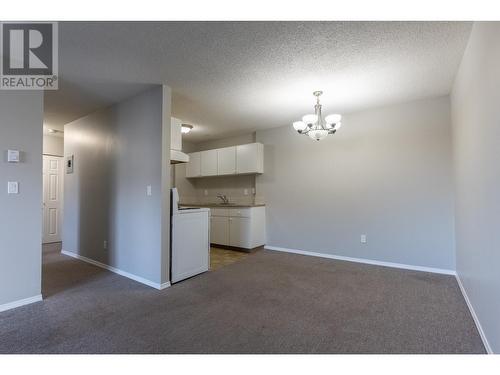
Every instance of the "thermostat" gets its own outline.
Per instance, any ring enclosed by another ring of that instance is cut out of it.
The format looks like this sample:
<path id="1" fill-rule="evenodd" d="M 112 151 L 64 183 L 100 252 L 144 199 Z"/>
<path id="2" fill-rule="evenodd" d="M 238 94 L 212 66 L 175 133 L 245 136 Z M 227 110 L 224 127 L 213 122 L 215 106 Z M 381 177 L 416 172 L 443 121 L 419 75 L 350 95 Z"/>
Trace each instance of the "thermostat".
<path id="1" fill-rule="evenodd" d="M 20 154 L 19 150 L 8 150 L 7 155 L 7 161 L 11 163 L 18 163 L 20 160 Z"/>

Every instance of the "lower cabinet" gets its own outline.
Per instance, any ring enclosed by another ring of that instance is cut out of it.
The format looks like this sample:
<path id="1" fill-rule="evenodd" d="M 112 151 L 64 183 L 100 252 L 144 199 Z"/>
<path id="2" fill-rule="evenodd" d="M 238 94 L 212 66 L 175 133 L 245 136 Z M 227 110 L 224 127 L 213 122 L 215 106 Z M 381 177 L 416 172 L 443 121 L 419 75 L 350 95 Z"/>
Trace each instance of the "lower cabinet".
<path id="1" fill-rule="evenodd" d="M 239 247 L 244 248 L 252 248 L 251 237 L 250 218 L 236 217 L 229 217 L 229 246 Z"/>
<path id="2" fill-rule="evenodd" d="M 252 207 L 250 208 L 237 208 L 211 209 L 211 227 L 210 231 L 211 237 L 211 243 L 215 244 L 235 247 L 247 249 L 252 249 L 264 245 L 266 236 L 265 229 L 265 207 Z"/>
<path id="3" fill-rule="evenodd" d="M 210 233 L 211 237 L 210 242 L 216 244 L 225 244 L 229 243 L 229 218 L 227 217 L 212 216 L 210 221 L 211 225 Z"/>

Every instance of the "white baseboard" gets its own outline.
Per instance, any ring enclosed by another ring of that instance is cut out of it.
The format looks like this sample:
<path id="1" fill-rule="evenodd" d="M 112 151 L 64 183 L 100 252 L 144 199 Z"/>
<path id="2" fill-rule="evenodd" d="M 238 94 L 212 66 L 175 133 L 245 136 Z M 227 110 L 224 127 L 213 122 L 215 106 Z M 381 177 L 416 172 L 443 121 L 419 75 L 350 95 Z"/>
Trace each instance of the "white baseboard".
<path id="1" fill-rule="evenodd" d="M 63 254 L 88 263 L 96 266 L 110 271 L 117 274 L 154 288 L 160 290 L 164 289 L 170 286 L 170 282 L 160 284 L 144 278 L 103 263 L 74 253 L 63 250 L 61 250 L 62 255 Z"/>
<path id="2" fill-rule="evenodd" d="M 43 299 L 41 294 L 38 295 L 19 300 L 4 304 L 0 305 L 0 312 L 6 311 L 15 308 L 36 302 L 42 301 Z"/>
<path id="3" fill-rule="evenodd" d="M 170 282 L 166 282 L 161 284 L 160 285 L 159 289 L 162 290 L 171 286 L 171 283 Z"/>
<path id="4" fill-rule="evenodd" d="M 476 313 L 468 296 L 459 276 L 457 273 L 456 278 L 457 282 L 460 288 L 462 294 L 465 300 L 470 312 L 472 316 L 485 348 L 488 354 L 493 354 L 493 352 L 484 332 L 481 325 Z"/>
<path id="5" fill-rule="evenodd" d="M 419 271 L 426 272 L 450 275 L 456 275 L 455 270 L 437 268 L 427 267 L 412 265 L 380 261 L 368 259 L 342 256 L 323 253 L 306 251 L 302 250 L 284 248 L 280 247 L 266 245 L 264 248 L 269 250 L 286 252 L 291 253 L 326 258 L 345 261 L 381 266 Z"/>

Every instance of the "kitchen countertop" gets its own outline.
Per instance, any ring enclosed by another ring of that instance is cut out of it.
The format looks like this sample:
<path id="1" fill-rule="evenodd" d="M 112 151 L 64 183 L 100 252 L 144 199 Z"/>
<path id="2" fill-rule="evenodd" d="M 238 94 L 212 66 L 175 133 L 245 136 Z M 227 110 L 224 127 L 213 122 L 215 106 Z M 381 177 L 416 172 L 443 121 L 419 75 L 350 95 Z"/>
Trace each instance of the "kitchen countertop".
<path id="1" fill-rule="evenodd" d="M 179 206 L 186 207 L 194 207 L 215 208 L 245 208 L 258 207 L 262 207 L 266 205 L 264 204 L 231 204 L 227 205 L 212 203 L 201 204 L 179 203 Z"/>

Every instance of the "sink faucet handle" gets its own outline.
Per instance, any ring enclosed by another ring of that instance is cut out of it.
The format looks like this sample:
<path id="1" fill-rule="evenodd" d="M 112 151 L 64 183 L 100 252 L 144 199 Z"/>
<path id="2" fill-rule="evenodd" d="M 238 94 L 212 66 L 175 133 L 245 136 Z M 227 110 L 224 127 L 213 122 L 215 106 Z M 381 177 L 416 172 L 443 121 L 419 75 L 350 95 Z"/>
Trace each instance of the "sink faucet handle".
<path id="1" fill-rule="evenodd" d="M 219 198 L 223 201 L 222 202 L 226 204 L 230 202 L 229 201 L 226 195 L 220 194 L 219 195 L 218 193 L 217 198 Z"/>

